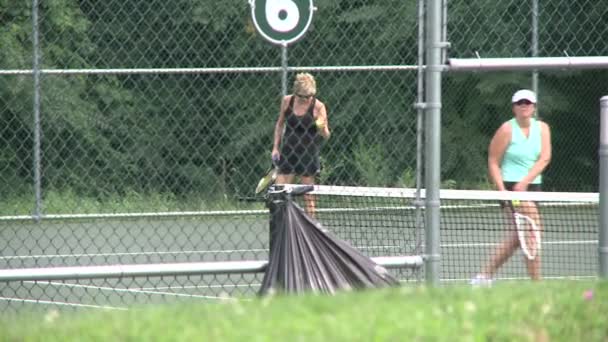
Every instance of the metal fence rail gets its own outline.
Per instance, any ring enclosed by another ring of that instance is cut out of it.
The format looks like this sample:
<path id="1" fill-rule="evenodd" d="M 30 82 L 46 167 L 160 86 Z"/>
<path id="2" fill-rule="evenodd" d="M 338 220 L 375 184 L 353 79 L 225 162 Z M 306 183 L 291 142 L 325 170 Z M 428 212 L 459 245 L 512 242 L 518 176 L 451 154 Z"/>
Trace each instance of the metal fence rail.
<path id="1" fill-rule="evenodd" d="M 181 263 L 124 265 L 93 266 L 85 267 L 64 267 L 0 270 L 0 281 L 4 282 L 23 281 L 40 281 L 63 280 L 92 279 L 100 278 L 145 277 L 180 276 L 213 274 L 211 275 L 238 273 L 236 274 L 263 273 L 268 265 L 268 261 L 228 261 L 230 262 Z M 422 256 L 403 256 L 399 257 L 376 257 L 371 259 L 376 263 L 386 268 L 419 268 L 423 265 Z"/>
<path id="2" fill-rule="evenodd" d="M 36 310 L 45 309 L 48 305 L 73 309 L 89 308 L 112 309 L 126 309 L 135 304 L 175 302 L 181 300 L 224 300 L 230 298 L 245 299 L 258 292 L 261 280 L 258 275 L 267 268 L 267 260 L 253 260 L 251 261 L 201 262 L 101 266 L 18 269 L 0 270 L 0 313 L 4 314 L 25 309 Z M 378 257 L 372 258 L 375 262 L 389 269 L 402 270 L 406 269 L 415 270 L 423 265 L 422 256 L 404 256 L 402 257 Z"/>

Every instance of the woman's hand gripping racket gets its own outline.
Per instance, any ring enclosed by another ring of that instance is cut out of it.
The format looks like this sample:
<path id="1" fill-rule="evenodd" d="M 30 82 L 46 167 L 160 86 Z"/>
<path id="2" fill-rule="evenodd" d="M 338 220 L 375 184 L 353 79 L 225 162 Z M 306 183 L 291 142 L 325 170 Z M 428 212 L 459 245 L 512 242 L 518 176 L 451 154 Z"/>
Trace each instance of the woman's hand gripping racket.
<path id="1" fill-rule="evenodd" d="M 522 251 L 529 260 L 534 260 L 539 255 L 541 247 L 541 233 L 537 224 L 529 217 L 518 212 L 518 207 L 520 207 L 520 200 L 514 200 L 512 201 L 514 224 L 515 222 L 518 237 Z"/>
<path id="2" fill-rule="evenodd" d="M 268 169 L 258 183 L 255 192 L 256 195 L 261 193 L 268 189 L 275 181 L 277 177 L 278 173 L 278 168 L 277 164 L 279 159 L 273 157 L 271 167 Z"/>

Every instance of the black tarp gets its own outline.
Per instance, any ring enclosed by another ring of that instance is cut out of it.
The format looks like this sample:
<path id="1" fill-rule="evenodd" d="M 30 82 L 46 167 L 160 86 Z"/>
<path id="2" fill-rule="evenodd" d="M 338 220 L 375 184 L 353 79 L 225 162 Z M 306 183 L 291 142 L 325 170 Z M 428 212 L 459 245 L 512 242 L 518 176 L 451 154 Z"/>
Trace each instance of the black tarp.
<path id="1" fill-rule="evenodd" d="M 310 216 L 291 197 L 311 189 L 309 187 L 299 191 L 287 192 L 276 191 L 268 197 L 267 204 L 270 210 L 270 251 L 268 264 L 259 294 L 278 293 L 300 293 L 307 292 L 332 294 L 339 290 L 362 289 L 398 285 L 398 281 L 389 274 L 385 268 L 379 265 L 356 249 L 338 238 L 324 228 L 320 222 Z"/>

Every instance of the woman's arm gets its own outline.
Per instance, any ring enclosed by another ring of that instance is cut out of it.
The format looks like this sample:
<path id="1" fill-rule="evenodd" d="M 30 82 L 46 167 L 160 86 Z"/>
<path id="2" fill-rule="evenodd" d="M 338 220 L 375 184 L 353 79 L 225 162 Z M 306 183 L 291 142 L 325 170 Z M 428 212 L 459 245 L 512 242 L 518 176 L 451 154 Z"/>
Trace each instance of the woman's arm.
<path id="1" fill-rule="evenodd" d="M 511 140 L 511 126 L 508 122 L 504 122 L 494 135 L 489 145 L 488 152 L 488 169 L 490 180 L 494 183 L 498 190 L 503 191 L 505 190 L 501 173 L 500 165 L 502 161 L 505 152 Z"/>
<path id="2" fill-rule="evenodd" d="M 330 130 L 329 128 L 327 110 L 325 104 L 317 100 L 315 107 L 315 113 L 314 117 L 317 124 L 318 129 L 319 133 L 327 140 L 330 136 Z"/>
<path id="3" fill-rule="evenodd" d="M 274 134 L 272 153 L 273 159 L 275 158 L 275 153 L 278 157 L 279 153 L 279 150 L 283 131 L 284 127 L 285 118 L 284 114 L 287 108 L 289 101 L 289 96 L 285 96 L 282 100 L 280 107 L 279 115 L 275 125 Z"/>

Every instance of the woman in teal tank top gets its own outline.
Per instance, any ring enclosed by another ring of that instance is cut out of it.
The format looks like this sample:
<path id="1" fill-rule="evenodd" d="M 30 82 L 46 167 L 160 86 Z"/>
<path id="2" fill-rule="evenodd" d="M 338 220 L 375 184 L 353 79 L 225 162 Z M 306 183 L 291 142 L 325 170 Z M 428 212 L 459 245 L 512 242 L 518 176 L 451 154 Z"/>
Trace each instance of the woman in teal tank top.
<path id="1" fill-rule="evenodd" d="M 499 191 L 541 191 L 542 173 L 550 162 L 551 156 L 551 135 L 549 126 L 545 123 L 534 118 L 537 100 L 535 92 L 524 89 L 515 92 L 512 98 L 512 110 L 514 117 L 501 125 L 498 129 L 490 142 L 488 156 L 488 165 L 489 177 Z M 497 248 L 487 266 L 473 279 L 471 283 L 489 283 L 501 265 L 508 260 L 519 246 L 519 242 L 516 231 L 514 227 L 509 229 L 508 236 Z M 533 219 L 542 230 L 540 216 L 536 204 L 532 202 L 520 202 L 519 212 Z M 525 259 L 528 274 L 534 280 L 540 279 L 540 255 L 532 260 Z M 512 205 L 502 205 L 507 214 L 512 217 Z"/>

